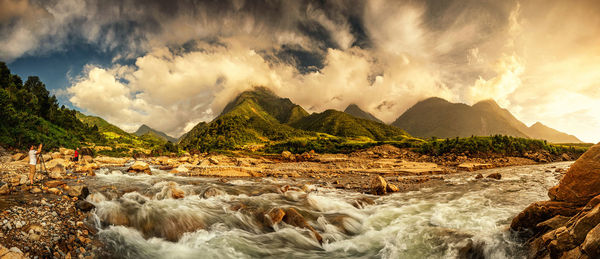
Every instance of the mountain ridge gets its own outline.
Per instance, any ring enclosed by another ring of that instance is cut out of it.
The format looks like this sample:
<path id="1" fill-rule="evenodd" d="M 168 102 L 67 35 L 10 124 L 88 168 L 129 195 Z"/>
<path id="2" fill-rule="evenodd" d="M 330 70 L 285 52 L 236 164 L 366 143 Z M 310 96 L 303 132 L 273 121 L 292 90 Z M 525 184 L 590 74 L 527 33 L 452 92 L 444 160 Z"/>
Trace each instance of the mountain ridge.
<path id="1" fill-rule="evenodd" d="M 152 128 L 146 124 L 142 124 L 136 131 L 131 134 L 133 134 L 139 137 L 149 134 L 153 135 L 155 137 L 166 140 L 167 141 L 173 143 L 177 143 L 178 139 L 171 136 L 165 133 Z"/>
<path id="2" fill-rule="evenodd" d="M 575 137 L 555 130 L 548 127 L 542 129 L 537 126 L 533 130 L 515 117 L 507 109 L 500 107 L 493 99 L 483 100 L 472 105 L 468 105 L 463 103 L 453 103 L 438 97 L 431 97 L 418 102 L 407 110 L 394 121 L 392 125 L 402 128 L 412 135 L 423 138 L 434 137 L 446 138 L 475 136 L 504 135 L 527 138 L 545 139 L 551 142 L 556 142 L 556 140 L 566 140 L 577 141 L 572 143 L 582 143 Z"/>
<path id="3" fill-rule="evenodd" d="M 361 109 L 358 105 L 354 104 L 349 104 L 344 111 L 346 113 L 358 118 L 366 119 L 380 123 L 385 123 L 372 114 Z"/>

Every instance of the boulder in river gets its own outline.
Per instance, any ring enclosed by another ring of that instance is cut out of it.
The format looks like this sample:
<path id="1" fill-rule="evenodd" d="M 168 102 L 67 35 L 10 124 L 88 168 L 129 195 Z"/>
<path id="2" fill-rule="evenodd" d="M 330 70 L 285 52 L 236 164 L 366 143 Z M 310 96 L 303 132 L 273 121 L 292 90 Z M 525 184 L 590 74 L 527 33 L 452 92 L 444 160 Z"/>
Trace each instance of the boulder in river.
<path id="1" fill-rule="evenodd" d="M 548 193 L 551 200 L 533 203 L 513 219 L 510 228 L 529 238 L 527 244 L 530 249 L 529 254 L 531 258 L 599 258 L 600 254 L 600 144 L 596 144 L 580 157 L 568 170 L 557 186 L 550 189 Z"/>
<path id="2" fill-rule="evenodd" d="M 151 171 L 149 165 L 146 163 L 141 161 L 137 161 L 131 165 L 127 171 L 129 172 L 142 173 L 151 174 Z"/>
<path id="3" fill-rule="evenodd" d="M 306 220 L 296 209 L 292 208 L 287 208 L 285 209 L 284 210 L 284 215 L 282 219 L 285 223 L 294 226 L 301 228 L 305 228 L 311 231 L 314 235 L 316 239 L 319 243 L 322 243 L 322 236 L 311 226 L 306 222 Z"/>
<path id="4" fill-rule="evenodd" d="M 600 143 L 593 146 L 586 152 L 574 163 L 570 167 L 557 186 L 551 188 L 548 194 L 552 200 L 570 202 L 584 204 L 592 198 L 600 194 Z"/>
<path id="5" fill-rule="evenodd" d="M 386 194 L 387 183 L 385 179 L 382 176 L 373 174 L 371 177 L 370 182 L 370 186 L 371 192 L 372 194 L 381 195 Z"/>
<path id="6" fill-rule="evenodd" d="M 69 186 L 67 193 L 69 196 L 74 197 L 78 197 L 82 199 L 84 199 L 89 195 L 89 191 L 87 187 L 83 185 L 71 185 L 73 186 Z"/>
<path id="7" fill-rule="evenodd" d="M 87 201 L 83 200 L 80 200 L 76 202 L 76 208 L 82 211 L 86 212 L 91 210 L 95 208 L 95 206 L 91 203 Z"/>

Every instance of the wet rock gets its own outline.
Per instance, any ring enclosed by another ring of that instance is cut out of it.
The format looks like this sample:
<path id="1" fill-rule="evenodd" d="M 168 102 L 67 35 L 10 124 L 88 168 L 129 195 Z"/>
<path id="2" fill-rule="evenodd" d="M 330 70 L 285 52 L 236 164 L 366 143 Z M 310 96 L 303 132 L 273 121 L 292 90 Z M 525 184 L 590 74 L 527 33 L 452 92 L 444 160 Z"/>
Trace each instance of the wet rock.
<path id="1" fill-rule="evenodd" d="M 89 191 L 87 187 L 83 185 L 71 185 L 73 186 L 69 186 L 69 188 L 67 192 L 68 195 L 72 197 L 78 197 L 82 199 L 84 199 L 89 195 Z"/>
<path id="2" fill-rule="evenodd" d="M 489 174 L 486 178 L 494 179 L 499 180 L 503 177 L 502 176 L 500 173 L 491 173 L 493 174 Z"/>
<path id="3" fill-rule="evenodd" d="M 131 165 L 127 171 L 129 172 L 142 173 L 151 174 L 151 171 L 149 165 L 146 163 L 141 161 L 137 161 Z"/>
<path id="4" fill-rule="evenodd" d="M 202 193 L 202 197 L 206 199 L 212 197 L 220 196 L 222 195 L 226 195 L 227 193 L 217 188 L 213 187 L 209 187 Z"/>
<path id="5" fill-rule="evenodd" d="M 475 242 L 471 239 L 466 239 L 465 243 L 458 249 L 458 253 L 457 258 L 464 259 L 482 259 L 486 258 L 485 256 L 484 247 L 484 243 L 480 242 Z"/>
<path id="6" fill-rule="evenodd" d="M 90 211 L 96 207 L 91 203 L 87 201 L 83 200 L 80 200 L 75 203 L 76 208 L 84 212 Z"/>
<path id="7" fill-rule="evenodd" d="M 282 221 L 284 216 L 285 216 L 285 212 L 280 208 L 274 208 L 276 209 L 271 209 L 266 215 L 269 219 L 270 220 L 272 225 L 274 225 Z"/>
<path id="8" fill-rule="evenodd" d="M 600 193 L 600 177 L 598 177 L 598 173 L 600 170 L 600 144 L 596 144 L 587 151 L 574 163 L 570 167 L 557 186 L 553 187 L 549 190 L 548 194 L 552 200 L 584 204 L 592 198 Z"/>
<path id="9" fill-rule="evenodd" d="M 386 194 L 387 183 L 385 179 L 381 176 L 379 175 L 372 175 L 370 181 L 370 186 L 371 192 L 372 194 L 381 195 Z"/>
<path id="10" fill-rule="evenodd" d="M 316 239 L 319 243 L 322 243 L 322 238 L 320 234 L 311 226 L 306 222 L 306 220 L 296 209 L 292 208 L 287 208 L 284 210 L 285 216 L 281 219 L 287 224 L 301 228 L 305 228 L 311 231 L 314 235 Z"/>
<path id="11" fill-rule="evenodd" d="M 536 226 L 541 222 L 545 221 L 557 215 L 566 216 L 572 216 L 579 211 L 577 204 L 554 201 L 541 201 L 529 205 L 525 210 L 520 213 L 512 220 L 510 228 L 517 231 L 520 231 L 528 229 L 532 230 L 536 230 Z"/>
<path id="12" fill-rule="evenodd" d="M 39 188 L 37 187 L 33 187 L 35 188 L 30 189 L 30 193 L 35 194 L 41 193 L 43 191 Z"/>
<path id="13" fill-rule="evenodd" d="M 395 185 L 391 183 L 387 183 L 386 190 L 388 192 L 399 192 L 399 188 Z"/>
<path id="14" fill-rule="evenodd" d="M 367 197 L 360 197 L 362 198 L 358 198 L 353 201 L 352 204 L 355 207 L 361 209 L 369 205 L 372 205 L 376 203 L 371 199 Z"/>
<path id="15" fill-rule="evenodd" d="M 484 176 L 480 173 L 476 175 L 475 178 L 476 179 L 482 179 L 483 177 Z"/>

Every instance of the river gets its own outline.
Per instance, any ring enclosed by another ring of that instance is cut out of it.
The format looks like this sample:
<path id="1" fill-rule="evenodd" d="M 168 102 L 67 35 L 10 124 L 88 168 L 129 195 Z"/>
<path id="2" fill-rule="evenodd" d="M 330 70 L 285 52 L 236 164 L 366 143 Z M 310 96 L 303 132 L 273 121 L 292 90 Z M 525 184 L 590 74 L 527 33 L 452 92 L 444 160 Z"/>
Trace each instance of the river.
<path id="1" fill-rule="evenodd" d="M 457 258 L 466 247 L 472 247 L 470 255 L 482 258 L 524 258 L 524 249 L 508 230 L 511 219 L 532 202 L 547 199 L 547 190 L 558 182 L 559 175 L 554 168 L 568 168 L 571 162 L 549 164 L 500 168 L 445 176 L 445 180 L 434 186 L 414 191 L 383 196 L 376 196 L 337 189 L 308 185 L 282 192 L 281 185 L 302 186 L 296 179 L 255 179 L 222 181 L 215 178 L 199 178 L 177 177 L 153 168 L 153 175 L 130 175 L 118 169 L 100 169 L 94 179 L 87 182 L 92 192 L 88 200 L 96 206 L 93 223 L 100 229 L 98 236 L 106 245 L 107 256 L 121 258 L 431 258 Z M 293 226 L 280 222 L 272 226 L 265 221 L 264 214 L 274 208 L 291 208 L 295 208 L 322 237 L 322 245 L 310 230 Z M 497 172 L 503 175 L 501 180 L 483 179 L 475 180 L 476 173 L 487 175 Z M 172 200 L 169 193 L 172 187 L 185 191 L 185 198 Z M 205 198 L 202 194 L 210 187 L 210 192 L 223 194 Z"/>

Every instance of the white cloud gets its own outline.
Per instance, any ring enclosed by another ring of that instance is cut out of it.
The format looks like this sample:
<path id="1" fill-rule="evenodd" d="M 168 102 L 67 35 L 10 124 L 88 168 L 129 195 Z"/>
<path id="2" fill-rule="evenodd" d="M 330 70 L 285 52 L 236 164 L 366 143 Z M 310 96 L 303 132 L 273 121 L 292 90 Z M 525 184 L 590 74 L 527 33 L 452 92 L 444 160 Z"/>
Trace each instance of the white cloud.
<path id="1" fill-rule="evenodd" d="M 355 103 L 389 123 L 419 100 L 432 96 L 468 103 L 493 98 L 529 125 L 537 121 L 578 136 L 587 141 L 600 141 L 600 117 L 598 113 L 600 98 L 600 28 L 599 5 L 593 2 L 541 1 L 445 1 L 443 5 L 429 6 L 425 3 L 377 0 L 351 3 L 331 1 L 329 9 L 299 1 L 266 2 L 244 1 L 209 3 L 188 6 L 148 0 L 143 6 L 134 1 L 119 3 L 119 8 L 110 8 L 110 1 L 86 2 L 72 0 L 40 2 L 1 0 L 0 21 L 12 21 L 11 26 L 0 27 L 0 59 L 9 60 L 25 55 L 60 50 L 70 37 L 76 36 L 105 50 L 118 50 L 112 62 L 135 58 L 135 66 L 89 67 L 68 89 L 73 104 L 130 130 L 143 123 L 177 136 L 198 122 L 213 119 L 234 96 L 254 85 L 263 85 L 315 112 L 329 108 L 344 109 L 349 103 Z M 317 72 L 303 74 L 295 67 L 264 53 L 275 54 L 284 45 L 322 55 L 324 67 Z M 328 50 L 321 41 L 299 29 L 299 24 L 319 25 L 336 48 Z M 174 51 L 173 47 L 196 41 L 197 47 L 188 52 Z M 360 39 L 349 19 L 350 14 L 367 39 Z M 231 8 L 225 10 L 218 8 L 220 4 Z M 362 48 L 352 45 L 363 42 Z"/>

